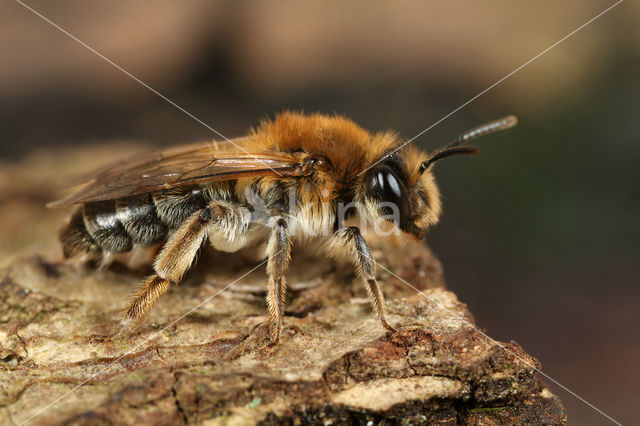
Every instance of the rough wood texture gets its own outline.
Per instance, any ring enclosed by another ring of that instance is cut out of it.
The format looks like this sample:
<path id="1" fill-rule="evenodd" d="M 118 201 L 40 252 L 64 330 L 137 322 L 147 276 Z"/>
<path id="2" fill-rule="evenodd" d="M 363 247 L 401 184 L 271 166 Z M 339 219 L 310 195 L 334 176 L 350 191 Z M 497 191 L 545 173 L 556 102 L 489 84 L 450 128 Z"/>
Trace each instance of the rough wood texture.
<path id="1" fill-rule="evenodd" d="M 346 423 L 425 424 L 566 423 L 566 415 L 560 402 L 536 376 L 534 368 L 539 363 L 514 342 L 499 345 L 476 330 L 470 313 L 444 285 L 440 264 L 423 244 L 410 245 L 372 240 L 373 253 L 379 262 L 423 292 L 419 294 L 388 272 L 378 269 L 378 276 L 388 299 L 389 319 L 398 332 L 391 334 L 383 330 L 372 312 L 362 284 L 346 265 L 335 265 L 306 252 L 294 251 L 288 278 L 291 289 L 285 318 L 286 326 L 279 347 L 271 347 L 265 324 L 267 314 L 264 299 L 266 280 L 263 266 L 234 282 L 258 263 L 249 253 L 230 255 L 204 250 L 197 267 L 180 287 L 171 289 L 148 316 L 132 330 L 111 338 L 101 337 L 115 328 L 117 314 L 124 308 L 131 293 L 150 270 L 144 267 L 132 271 L 116 264 L 106 273 L 56 261 L 54 234 L 61 212 L 44 210 L 42 192 L 48 190 L 57 157 L 40 160 L 38 174 L 21 180 L 20 197 L 11 197 L 12 185 L 2 176 L 0 187 L 4 212 L 14 212 L 12 229 L 0 228 L 4 235 L 19 235 L 38 214 L 44 238 L 39 251 L 36 237 L 8 238 L 1 251 L 6 258 L 0 276 L 0 424 L 20 423 L 79 385 L 83 385 L 31 420 L 31 424 L 173 424 L 206 422 L 210 424 L 341 424 Z M 20 165 L 11 173 L 33 168 Z M 8 260 L 10 253 L 23 253 Z"/>

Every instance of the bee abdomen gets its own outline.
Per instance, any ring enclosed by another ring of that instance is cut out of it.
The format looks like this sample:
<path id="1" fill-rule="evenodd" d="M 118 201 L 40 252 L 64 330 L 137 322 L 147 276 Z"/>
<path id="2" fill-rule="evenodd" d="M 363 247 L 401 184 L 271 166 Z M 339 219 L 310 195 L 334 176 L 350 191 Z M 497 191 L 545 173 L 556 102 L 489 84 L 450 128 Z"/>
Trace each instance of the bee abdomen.
<path id="1" fill-rule="evenodd" d="M 90 253 L 99 253 L 101 250 L 98 244 L 89 233 L 86 228 L 84 222 L 82 210 L 78 209 L 71 217 L 68 223 L 60 231 L 59 236 L 62 246 L 64 257 L 69 258 L 79 254 Z"/>
<path id="2" fill-rule="evenodd" d="M 100 201 L 87 203 L 73 215 L 68 223 L 59 233 L 64 255 L 68 258 L 83 253 L 98 253 L 102 251 L 114 253 L 130 252 L 134 245 L 148 246 L 166 240 L 170 230 L 178 228 L 190 215 L 204 208 L 210 200 L 199 188 L 181 189 L 136 196 L 115 200 Z"/>
<path id="3" fill-rule="evenodd" d="M 156 208 L 151 196 L 147 194 L 116 200 L 116 216 L 134 243 L 145 246 L 154 244 L 165 240 L 168 234 L 168 228 L 160 219 L 157 214 Z"/>
<path id="4" fill-rule="evenodd" d="M 84 205 L 82 210 L 84 222 L 87 231 L 103 250 L 112 253 L 120 253 L 130 251 L 133 246 L 133 241 L 122 223 L 117 216 L 115 199 L 105 201 L 91 202 Z"/>
<path id="5" fill-rule="evenodd" d="M 205 208 L 210 200 L 208 200 L 199 188 L 189 189 L 178 188 L 168 191 L 154 193 L 152 197 L 157 215 L 163 224 L 164 224 L 170 229 L 176 229 L 194 213 Z"/>

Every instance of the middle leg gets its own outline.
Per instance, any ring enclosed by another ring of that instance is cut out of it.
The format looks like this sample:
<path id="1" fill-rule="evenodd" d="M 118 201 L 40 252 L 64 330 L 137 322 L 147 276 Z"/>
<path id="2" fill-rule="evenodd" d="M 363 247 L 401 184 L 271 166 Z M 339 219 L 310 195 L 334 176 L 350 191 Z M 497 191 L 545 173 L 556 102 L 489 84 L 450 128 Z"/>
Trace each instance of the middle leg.
<path id="1" fill-rule="evenodd" d="M 291 242 L 287 234 L 287 225 L 283 218 L 278 218 L 270 231 L 267 246 L 267 255 L 269 259 L 267 264 L 268 284 L 267 303 L 269 311 L 269 325 L 276 344 L 279 342 L 279 338 L 282 330 L 282 324 L 284 315 L 286 298 L 286 281 L 284 275 L 288 267 L 290 259 Z"/>

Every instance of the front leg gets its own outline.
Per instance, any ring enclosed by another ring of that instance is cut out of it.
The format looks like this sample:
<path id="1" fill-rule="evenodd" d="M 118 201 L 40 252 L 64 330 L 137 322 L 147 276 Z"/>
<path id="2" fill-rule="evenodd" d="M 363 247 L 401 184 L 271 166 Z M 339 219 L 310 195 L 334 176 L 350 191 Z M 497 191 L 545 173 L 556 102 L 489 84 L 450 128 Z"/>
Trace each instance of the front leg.
<path id="1" fill-rule="evenodd" d="M 267 255 L 269 259 L 267 264 L 268 284 L 267 303 L 269 311 L 269 325 L 274 339 L 274 343 L 278 344 L 282 328 L 286 298 L 286 281 L 284 275 L 288 267 L 290 259 L 291 242 L 287 234 L 287 224 L 282 218 L 278 218 L 275 223 L 271 228 L 268 239 L 267 248 Z"/>
<path id="2" fill-rule="evenodd" d="M 355 267 L 357 273 L 367 284 L 367 292 L 376 313 L 383 327 L 391 332 L 395 331 L 388 323 L 386 315 L 384 296 L 380 287 L 375 278 L 375 262 L 370 252 L 369 248 L 358 227 L 351 226 L 337 231 L 332 238 L 330 246 L 333 250 L 338 250 L 341 248 L 347 248 L 347 253 Z"/>

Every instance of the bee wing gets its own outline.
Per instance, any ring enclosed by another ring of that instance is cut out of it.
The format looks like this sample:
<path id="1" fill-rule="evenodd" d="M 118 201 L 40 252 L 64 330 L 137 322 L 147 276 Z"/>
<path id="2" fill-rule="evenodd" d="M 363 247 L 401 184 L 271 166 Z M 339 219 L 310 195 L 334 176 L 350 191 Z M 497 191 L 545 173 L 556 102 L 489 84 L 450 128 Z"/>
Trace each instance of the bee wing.
<path id="1" fill-rule="evenodd" d="M 252 148 L 248 137 L 230 142 L 211 142 L 188 145 L 135 156 L 125 161 L 112 164 L 96 171 L 90 180 L 76 187 L 70 195 L 63 199 L 50 203 L 47 207 L 58 207 L 81 203 L 122 198 L 186 185 L 222 181 L 247 177 L 278 176 L 302 176 L 310 174 L 310 168 L 306 166 L 301 154 L 295 153 L 261 152 L 246 152 L 242 147 Z"/>

